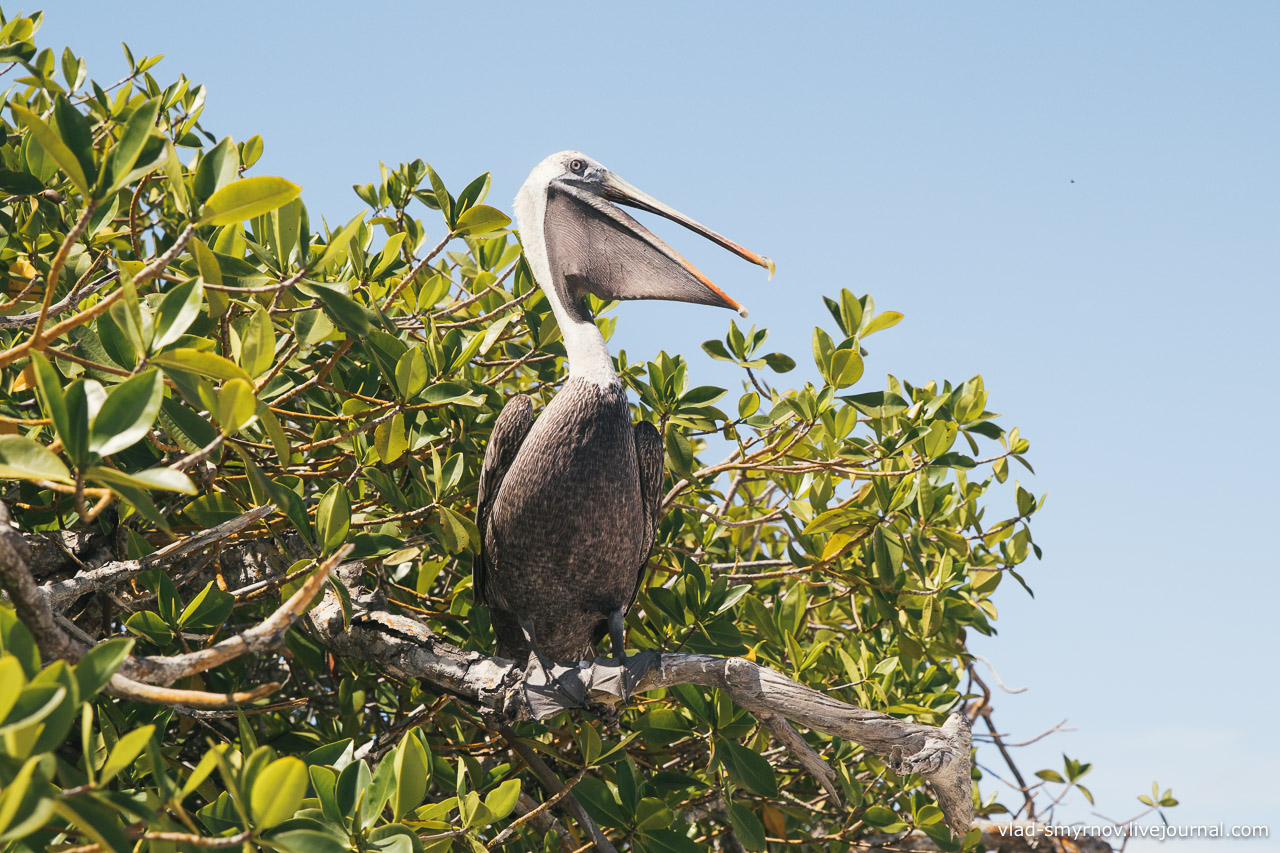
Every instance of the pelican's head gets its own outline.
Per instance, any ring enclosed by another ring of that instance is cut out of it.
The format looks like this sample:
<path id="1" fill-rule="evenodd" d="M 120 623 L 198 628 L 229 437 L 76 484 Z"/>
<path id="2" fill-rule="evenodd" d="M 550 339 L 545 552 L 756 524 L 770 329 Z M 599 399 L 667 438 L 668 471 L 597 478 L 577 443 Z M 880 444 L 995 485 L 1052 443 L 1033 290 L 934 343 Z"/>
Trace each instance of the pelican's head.
<path id="1" fill-rule="evenodd" d="M 517 195 L 515 210 L 525 248 L 540 284 L 566 303 L 578 302 L 587 291 L 603 299 L 662 299 L 730 307 L 746 317 L 746 310 L 655 235 L 614 204 L 621 204 L 652 212 L 676 222 L 773 273 L 773 262 L 736 244 L 636 188 L 593 159 L 575 150 L 552 154 L 536 166 Z"/>

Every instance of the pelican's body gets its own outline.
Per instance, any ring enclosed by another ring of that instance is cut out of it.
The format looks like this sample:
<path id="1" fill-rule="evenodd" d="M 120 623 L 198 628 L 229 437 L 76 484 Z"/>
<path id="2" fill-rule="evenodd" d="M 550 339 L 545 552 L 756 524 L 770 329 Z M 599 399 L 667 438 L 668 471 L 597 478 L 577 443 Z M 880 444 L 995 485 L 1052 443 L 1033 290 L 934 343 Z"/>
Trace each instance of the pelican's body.
<path id="1" fill-rule="evenodd" d="M 529 428 L 502 482 L 484 528 L 483 571 L 479 590 L 490 607 L 501 656 L 516 657 L 529 651 L 518 620 L 529 619 L 540 650 L 553 660 L 568 661 L 592 657 L 595 646 L 606 632 L 609 614 L 629 609 L 641 579 L 642 569 L 653 542 L 663 451 L 651 424 L 634 430 L 625 394 L 620 382 L 603 385 L 573 376 Z M 503 409 L 517 427 L 533 420 L 529 398 L 520 396 Z M 640 456 L 643 451 L 649 470 L 642 486 Z"/>
<path id="2" fill-rule="evenodd" d="M 662 483 L 662 442 L 654 425 L 642 422 L 633 426 L 625 392 L 600 333 L 583 301 L 586 291 L 607 299 L 660 298 L 740 308 L 736 303 L 609 200 L 633 204 L 673 218 L 762 265 L 773 266 L 643 194 L 578 152 L 562 152 L 539 163 L 516 197 L 515 211 L 526 258 L 556 317 L 568 355 L 569 379 L 535 421 L 530 398 L 521 394 L 508 401 L 494 426 L 481 474 L 477 521 L 483 544 L 473 566 L 476 601 L 489 605 L 500 656 L 514 657 L 537 652 L 557 661 L 576 661 L 594 656 L 594 647 L 607 632 L 612 635 L 615 655 L 622 656 L 622 619 L 636 596 L 656 531 Z"/>

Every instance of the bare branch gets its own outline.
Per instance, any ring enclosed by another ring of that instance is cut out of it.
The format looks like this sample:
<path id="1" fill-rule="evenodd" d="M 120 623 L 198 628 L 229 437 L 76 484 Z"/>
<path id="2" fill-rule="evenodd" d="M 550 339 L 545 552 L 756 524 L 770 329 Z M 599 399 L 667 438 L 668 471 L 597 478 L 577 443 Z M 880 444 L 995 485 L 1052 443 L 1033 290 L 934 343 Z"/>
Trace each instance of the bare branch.
<path id="1" fill-rule="evenodd" d="M 837 805 L 842 805 L 842 800 L 835 785 L 836 777 L 835 772 L 789 723 L 784 717 L 778 714 L 760 715 L 760 720 L 773 735 L 791 751 L 803 768 L 820 783 L 830 799 Z"/>
<path id="2" fill-rule="evenodd" d="M 262 622 L 240 633 L 227 638 L 211 647 L 186 654 L 167 657 L 149 657 L 133 659 L 130 666 L 130 674 L 154 684 L 168 685 L 179 679 L 207 670 L 250 652 L 271 650 L 283 646 L 285 633 L 322 589 L 332 571 L 354 547 L 348 543 L 322 563 L 292 596 Z"/>
<path id="3" fill-rule="evenodd" d="M 84 594 L 121 583 L 154 566 L 171 563 L 211 546 L 252 526 L 276 510 L 272 504 L 250 510 L 239 516 L 170 544 L 139 560 L 113 561 L 93 570 L 83 571 L 68 579 L 42 585 L 38 591 L 49 607 L 55 610 L 62 610 Z"/>
<path id="4" fill-rule="evenodd" d="M 840 702 L 746 659 L 687 654 L 654 654 L 657 663 L 642 679 L 635 693 L 689 683 L 726 690 L 738 704 L 763 720 L 785 718 L 808 728 L 849 739 L 883 758 L 898 775 L 920 774 L 933 791 L 952 829 L 963 835 L 973 818 L 970 770 L 971 733 L 967 717 L 953 714 L 941 728 L 909 722 Z M 338 656 L 369 660 L 397 678 L 418 679 L 517 721 L 533 716 L 519 667 L 509 661 L 462 650 L 442 641 L 417 621 L 381 610 L 378 598 L 357 588 L 353 577 L 347 585 L 360 609 L 347 625 L 337 598 L 331 591 L 312 614 L 321 640 Z M 580 666 L 553 666 L 551 678 L 580 677 L 591 701 L 618 704 L 619 666 L 611 658 Z M 793 729 L 794 739 L 784 732 L 778 738 L 794 750 L 804 741 Z M 807 770 L 817 756 L 797 750 Z M 811 770 L 820 780 L 832 781 L 830 774 Z"/>

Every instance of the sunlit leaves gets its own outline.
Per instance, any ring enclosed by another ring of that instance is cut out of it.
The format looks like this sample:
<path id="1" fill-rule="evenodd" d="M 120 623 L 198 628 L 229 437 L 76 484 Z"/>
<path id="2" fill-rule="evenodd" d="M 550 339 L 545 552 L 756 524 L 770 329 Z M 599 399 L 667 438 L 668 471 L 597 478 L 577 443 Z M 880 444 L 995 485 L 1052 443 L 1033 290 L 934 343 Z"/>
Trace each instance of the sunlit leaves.
<path id="1" fill-rule="evenodd" d="M 10 108 L 19 121 L 31 134 L 33 138 L 64 172 L 79 191 L 87 196 L 89 192 L 89 181 L 81 163 L 59 134 L 37 115 L 29 110 L 16 104 L 9 104 Z"/>
<path id="2" fill-rule="evenodd" d="M 151 136 L 160 108 L 160 98 L 151 98 L 135 109 L 123 126 L 119 140 L 111 150 L 107 169 L 102 173 L 105 181 L 109 176 L 111 182 L 103 195 L 114 192 L 124 186 L 132 176 L 131 174 Z"/>
<path id="3" fill-rule="evenodd" d="M 479 205 L 466 210 L 458 218 L 453 232 L 459 236 L 475 236 L 491 233 L 506 227 L 511 221 L 509 217 L 494 208 L 483 205 Z"/>
<path id="4" fill-rule="evenodd" d="M 131 446 L 143 437 L 154 422 L 160 406 L 164 381 L 159 371 L 152 369 L 127 380 L 110 391 L 92 421 L 88 450 L 101 456 L 107 456 Z"/>
<path id="5" fill-rule="evenodd" d="M 0 175 L 7 226 L 0 256 L 12 296 L 34 280 L 20 311 L 39 304 L 52 258 L 93 194 L 99 202 L 53 290 L 60 299 L 76 281 L 97 282 L 75 309 L 99 312 L 4 368 L 0 476 L 21 480 L 9 505 L 25 532 L 92 534 L 107 561 L 143 560 L 178 538 L 270 502 L 278 513 L 223 546 L 133 577 L 76 607 L 76 626 L 103 636 L 127 632 L 147 654 L 202 654 L 267 615 L 346 541 L 363 565 L 359 582 L 469 656 L 494 650 L 493 611 L 477 605 L 470 572 L 482 535 L 475 523 L 477 486 L 497 414 L 514 393 L 529 393 L 540 416 L 565 379 L 565 341 L 500 209 L 486 205 L 487 173 L 451 191 L 424 161 L 382 165 L 356 188 L 365 211 L 309 211 L 296 187 L 280 178 L 240 177 L 262 156 L 262 138 L 211 143 L 202 89 L 181 78 L 167 86 L 147 73 L 155 58 L 127 61 L 136 78 L 106 92 L 85 79 L 82 60 L 27 50 L 35 25 L 18 16 L 0 45 L 27 64 Z M 733 322 L 702 351 L 730 371 L 709 376 L 700 362 L 665 352 L 638 363 L 614 349 L 638 419 L 657 428 L 664 448 L 664 511 L 628 623 L 628 646 L 744 656 L 861 705 L 935 724 L 962 699 L 967 636 L 992 633 L 997 589 L 1038 551 L 1028 525 L 1044 504 L 1027 486 L 1008 483 L 1009 502 L 990 499 L 1031 445 L 991 410 L 982 378 L 861 388 L 883 369 L 863 344 L 902 319 L 845 289 L 832 299 L 808 354 L 770 351 L 768 329 Z M 417 853 L 417 845 L 478 849 L 510 824 L 520 792 L 546 800 L 460 703 L 319 647 L 309 631 L 288 632 L 283 661 L 263 652 L 174 685 L 219 694 L 281 679 L 281 695 L 217 729 L 226 742 L 211 751 L 188 717 L 113 705 L 101 693 L 133 639 L 98 644 L 73 670 L 60 663 L 38 682 L 39 653 L 0 606 L 0 716 L 11 783 L 0 796 L 0 835 L 50 822 L 66 845 L 133 843 L 123 830 L 184 812 L 199 832 L 224 838 L 250 829 L 248 844 L 282 850 Z M 581 714 L 564 728 L 517 724 L 517 734 L 566 773 L 588 768 L 573 794 L 616 838 L 643 850 L 684 850 L 729 828 L 748 850 L 853 826 L 820 803 L 821 790 L 780 755 L 779 744 L 724 693 L 681 685 L 623 708 L 618 736 Z M 865 827 L 937 829 L 938 809 L 874 758 L 835 738 L 821 743 Z M 281 558 L 280 575 L 260 576 L 235 561 L 245 542 Z M 151 280 L 141 273 L 196 220 L 195 234 Z M 326 589 L 338 618 L 354 618 L 353 593 L 337 582 Z M 47 791 L 85 785 L 64 814 L 49 813 Z M 629 312 L 590 302 L 606 337 Z M 28 763 L 22 751 L 57 737 L 58 759 Z M 540 846 L 530 822 L 516 828 L 510 849 Z M 29 339 L 28 328 L 0 330 L 9 349 Z M 715 818 L 698 817 L 690 803 L 723 802 Z M 1084 764 L 1051 771 L 1072 785 Z"/>
<path id="6" fill-rule="evenodd" d="M 70 477 L 67 467 L 53 453 L 37 442 L 22 436 L 6 435 L 0 437 L 0 478 L 7 478 L 29 480 L 52 480 L 58 482 L 70 482 Z"/>
<path id="7" fill-rule="evenodd" d="M 258 176 L 235 181 L 214 192 L 204 204 L 199 224 L 217 226 L 234 224 L 271 211 L 282 206 L 297 197 L 301 191 L 300 187 L 282 178 L 265 176 Z"/>
<path id="8" fill-rule="evenodd" d="M 161 349 L 177 341 L 187 330 L 199 315 L 202 307 L 204 291 L 203 284 L 199 277 L 182 283 L 168 291 L 161 301 L 155 324 L 155 335 L 152 344 L 156 349 Z"/>
<path id="9" fill-rule="evenodd" d="M 306 766 L 303 761 L 295 757 L 282 757 L 260 770 L 254 781 L 250 803 L 250 814 L 256 825 L 265 829 L 281 823 L 295 814 L 307 790 L 308 778 Z"/>
<path id="10" fill-rule="evenodd" d="M 334 484 L 320 501 L 316 516 L 316 527 L 315 531 L 316 541 L 321 544 L 322 552 L 326 555 L 333 552 L 345 541 L 350 523 L 350 505 L 346 491 L 341 484 Z"/>

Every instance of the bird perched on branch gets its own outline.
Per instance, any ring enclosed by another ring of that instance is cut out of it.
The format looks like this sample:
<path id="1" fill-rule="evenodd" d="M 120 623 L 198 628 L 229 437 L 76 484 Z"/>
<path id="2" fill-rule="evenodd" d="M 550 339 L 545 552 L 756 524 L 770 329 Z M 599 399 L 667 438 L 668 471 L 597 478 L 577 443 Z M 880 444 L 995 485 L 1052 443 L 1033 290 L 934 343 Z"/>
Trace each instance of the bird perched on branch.
<path id="1" fill-rule="evenodd" d="M 663 442 L 651 423 L 632 424 L 626 393 L 584 298 L 589 293 L 606 300 L 661 299 L 727 307 L 746 313 L 741 306 L 614 202 L 668 217 L 772 273 L 773 262 L 737 245 L 641 191 L 582 153 L 569 150 L 550 156 L 537 165 L 516 196 L 515 212 L 526 259 L 553 311 L 563 336 L 570 377 L 536 420 L 528 395 L 512 396 L 497 419 L 485 454 L 479 487 L 477 522 L 482 544 L 472 569 L 475 600 L 489 605 L 500 656 L 516 659 L 529 655 L 526 679 L 532 667 L 594 658 L 596 644 L 608 633 L 616 659 L 625 664 L 623 621 L 639 589 L 657 526 L 663 471 Z"/>

